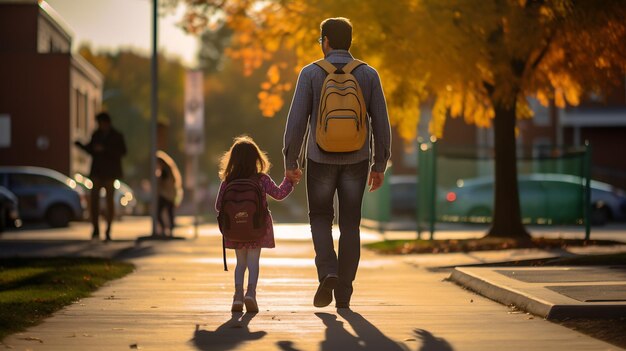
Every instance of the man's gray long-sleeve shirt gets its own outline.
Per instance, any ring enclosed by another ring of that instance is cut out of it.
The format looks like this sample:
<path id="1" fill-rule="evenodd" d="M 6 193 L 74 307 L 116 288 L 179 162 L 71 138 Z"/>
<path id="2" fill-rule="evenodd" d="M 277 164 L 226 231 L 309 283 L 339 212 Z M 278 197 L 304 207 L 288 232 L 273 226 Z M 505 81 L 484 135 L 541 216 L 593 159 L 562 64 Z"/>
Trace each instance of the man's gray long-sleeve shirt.
<path id="1" fill-rule="evenodd" d="M 292 170 L 298 168 L 298 161 L 308 123 L 310 127 L 307 149 L 307 158 L 315 162 L 330 164 L 352 164 L 370 159 L 370 139 L 373 134 L 373 163 L 372 170 L 379 172 L 384 172 L 391 153 L 391 134 L 386 103 L 381 84 L 377 71 L 368 65 L 361 65 L 352 72 L 358 82 L 363 94 L 372 130 L 363 146 L 359 151 L 336 153 L 326 152 L 320 149 L 315 140 L 315 129 L 322 87 L 327 74 L 322 68 L 312 63 L 302 69 L 299 76 L 288 117 L 284 138 L 284 146 L 283 151 L 286 170 Z M 329 62 L 340 68 L 354 59 L 347 50 L 332 50 L 325 57 Z"/>

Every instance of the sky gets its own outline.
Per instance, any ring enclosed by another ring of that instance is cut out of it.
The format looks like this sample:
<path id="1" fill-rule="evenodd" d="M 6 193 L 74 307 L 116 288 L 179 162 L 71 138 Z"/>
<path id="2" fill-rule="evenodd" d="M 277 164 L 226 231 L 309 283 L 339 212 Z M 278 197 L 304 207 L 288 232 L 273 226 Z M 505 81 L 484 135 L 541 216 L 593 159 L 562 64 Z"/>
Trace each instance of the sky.
<path id="1" fill-rule="evenodd" d="M 77 49 L 82 42 L 89 42 L 96 51 L 100 49 L 115 50 L 122 48 L 132 48 L 141 53 L 150 54 L 151 50 L 151 24 L 152 0 L 47 0 L 48 4 L 62 17 L 73 32 L 73 50 Z M 192 69 L 196 63 L 196 56 L 198 48 L 198 41 L 196 36 L 185 34 L 183 30 L 177 27 L 176 23 L 181 18 L 182 8 L 178 8 L 178 12 L 159 17 L 158 48 L 168 56 L 180 58 L 184 64 Z"/>

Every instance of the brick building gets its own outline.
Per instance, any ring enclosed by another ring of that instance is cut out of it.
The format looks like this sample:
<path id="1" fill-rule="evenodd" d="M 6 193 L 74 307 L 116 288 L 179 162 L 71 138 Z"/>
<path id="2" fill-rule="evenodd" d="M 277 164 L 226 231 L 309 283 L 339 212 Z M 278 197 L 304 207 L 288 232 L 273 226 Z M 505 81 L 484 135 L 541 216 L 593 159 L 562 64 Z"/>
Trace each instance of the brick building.
<path id="1" fill-rule="evenodd" d="M 67 175 L 72 175 L 77 172 L 87 174 L 89 163 L 86 155 L 73 146 L 73 140 L 88 140 L 94 128 L 94 115 L 101 107 L 103 79 L 102 74 L 80 57 L 71 53 L 72 32 L 58 14 L 45 1 L 27 0 L 0 0 L 0 165 L 27 165 L 51 168 Z"/>

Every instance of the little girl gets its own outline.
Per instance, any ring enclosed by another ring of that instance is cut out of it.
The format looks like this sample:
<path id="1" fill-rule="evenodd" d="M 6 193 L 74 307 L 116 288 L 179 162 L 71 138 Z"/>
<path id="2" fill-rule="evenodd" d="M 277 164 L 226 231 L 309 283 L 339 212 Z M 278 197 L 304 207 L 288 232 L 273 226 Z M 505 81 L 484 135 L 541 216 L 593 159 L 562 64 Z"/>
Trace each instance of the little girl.
<path id="1" fill-rule="evenodd" d="M 267 173 L 271 165 L 266 155 L 249 136 L 241 136 L 236 138 L 229 151 L 224 154 L 221 160 L 219 175 L 222 181 L 216 203 L 216 210 L 219 211 L 224 190 L 228 183 L 237 179 L 257 179 L 263 190 L 263 203 L 267 206 L 266 194 L 277 200 L 281 200 L 288 196 L 293 189 L 293 183 L 285 177 L 278 187 Z M 256 300 L 256 289 L 259 273 L 259 263 L 261 248 L 274 248 L 275 244 L 271 214 L 267 216 L 265 235 L 253 242 L 235 242 L 225 239 L 225 248 L 235 249 L 237 261 L 234 277 L 235 283 L 235 291 L 231 311 L 236 312 L 242 312 L 245 301 L 246 312 L 258 312 L 258 306 Z M 244 297 L 243 286 L 246 267 L 248 271 L 248 286 Z"/>

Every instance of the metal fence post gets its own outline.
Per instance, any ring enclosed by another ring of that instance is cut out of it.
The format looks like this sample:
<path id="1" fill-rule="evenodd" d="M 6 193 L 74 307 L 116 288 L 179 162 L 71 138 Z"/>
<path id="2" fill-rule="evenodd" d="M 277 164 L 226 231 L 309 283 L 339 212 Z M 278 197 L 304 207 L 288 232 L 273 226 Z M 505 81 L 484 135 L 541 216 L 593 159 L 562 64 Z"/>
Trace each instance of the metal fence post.
<path id="1" fill-rule="evenodd" d="M 431 137 L 431 150 L 430 154 L 431 174 L 431 178 L 430 207 L 430 236 L 429 241 L 434 239 L 435 226 L 436 212 L 437 172 L 437 140 L 435 137 Z"/>
<path id="2" fill-rule="evenodd" d="M 424 144 L 422 139 L 418 137 L 417 159 L 417 163 L 418 167 L 416 174 L 416 196 L 415 211 L 417 230 L 417 240 L 421 239 L 422 228 L 421 224 L 422 222 L 421 217 L 423 211 L 420 209 L 422 201 L 421 200 L 422 190 L 421 192 L 422 185 L 425 180 L 424 173 L 423 174 L 424 166 L 424 159 L 425 155 L 423 151 Z"/>
<path id="3" fill-rule="evenodd" d="M 585 178 L 584 201 L 584 209 L 585 233 L 585 240 L 590 240 L 591 225 L 590 221 L 591 201 L 591 190 L 590 186 L 591 178 L 591 155 L 592 149 L 590 144 L 587 139 L 585 142 L 584 167 Z"/>

